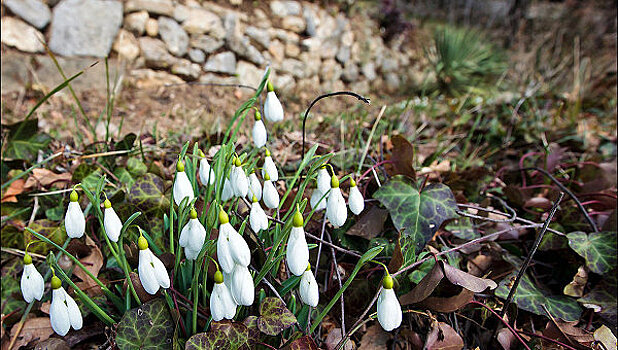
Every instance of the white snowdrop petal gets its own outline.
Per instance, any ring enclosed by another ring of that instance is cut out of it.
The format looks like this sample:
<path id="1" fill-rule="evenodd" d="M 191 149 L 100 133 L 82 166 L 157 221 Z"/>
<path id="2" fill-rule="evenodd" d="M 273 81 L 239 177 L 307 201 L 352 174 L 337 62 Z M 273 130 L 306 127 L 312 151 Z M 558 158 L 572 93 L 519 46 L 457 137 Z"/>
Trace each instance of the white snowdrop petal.
<path id="1" fill-rule="evenodd" d="M 190 237 L 191 233 L 191 229 L 189 223 L 191 222 L 189 222 L 182 228 L 181 233 L 179 237 L 179 242 L 178 242 L 181 247 L 187 247 Z"/>
<path id="2" fill-rule="evenodd" d="M 377 303 L 377 308 L 378 320 L 380 324 L 385 331 L 390 331 L 400 326 L 402 319 L 402 312 L 400 304 L 394 291 L 391 287 L 390 289 L 383 288 L 379 296 Z"/>
<path id="3" fill-rule="evenodd" d="M 336 187 L 337 188 L 331 188 L 327 203 L 326 215 L 332 225 L 336 228 L 343 226 L 347 218 L 347 208 L 345 204 L 345 201 L 341 193 L 340 188 Z"/>
<path id="4" fill-rule="evenodd" d="M 139 274 L 140 281 L 146 292 L 152 295 L 156 294 L 160 286 L 156 276 L 155 268 L 152 257 L 152 254 L 149 249 L 139 250 L 138 276 Z"/>
<path id="5" fill-rule="evenodd" d="M 356 215 L 360 214 L 363 211 L 364 207 L 364 199 L 360 191 L 357 186 L 350 187 L 350 191 L 348 199 L 348 203 L 351 211 Z"/>
<path id="6" fill-rule="evenodd" d="M 65 295 L 66 293 L 62 287 L 57 289 L 52 290 L 52 300 L 50 306 L 49 313 L 50 317 L 50 321 L 52 328 L 57 334 L 61 336 L 65 336 L 68 332 L 70 328 L 71 324 L 68 309 L 65 303 Z"/>
<path id="7" fill-rule="evenodd" d="M 197 218 L 190 220 L 192 236 L 191 234 L 188 246 L 194 250 L 200 251 L 204 243 L 206 236 L 206 229 Z"/>
<path id="8" fill-rule="evenodd" d="M 233 187 L 229 179 L 227 177 L 224 181 L 223 190 L 222 189 L 221 200 L 224 202 L 230 199 L 234 196 L 234 192 Z"/>
<path id="9" fill-rule="evenodd" d="M 180 204 L 184 198 L 188 197 L 190 203 L 194 198 L 194 192 L 190 181 L 187 176 L 187 175 L 184 171 L 180 172 L 179 170 L 176 175 L 176 179 L 173 186 L 173 195 L 176 205 L 180 205 Z"/>
<path id="10" fill-rule="evenodd" d="M 251 256 L 250 250 L 246 242 L 242 236 L 228 223 L 221 225 L 227 227 L 224 229 L 228 232 L 230 251 L 231 255 L 235 263 L 244 266 L 248 266 L 250 262 Z"/>
<path id="11" fill-rule="evenodd" d="M 268 121 L 273 122 L 277 122 L 283 120 L 284 116 L 283 109 L 281 104 L 274 91 L 267 92 L 267 96 L 264 105 L 264 115 Z"/>
<path id="12" fill-rule="evenodd" d="M 264 229 L 264 219 L 266 219 L 266 226 L 267 224 L 267 219 L 265 213 L 258 202 L 252 203 L 249 218 L 250 225 L 253 231 L 257 233 L 262 229 Z"/>
<path id="13" fill-rule="evenodd" d="M 317 282 L 311 270 L 306 270 L 302 275 L 299 287 L 299 291 L 302 302 L 310 306 L 315 307 L 318 305 L 319 299 L 319 292 Z"/>
<path id="14" fill-rule="evenodd" d="M 214 182 L 214 173 L 211 167 L 206 158 L 202 158 L 200 161 L 199 166 L 198 173 L 201 183 L 205 186 Z"/>
<path id="15" fill-rule="evenodd" d="M 23 271 L 20 283 L 23 297 L 26 302 L 29 303 L 35 299 L 40 301 L 43 295 L 44 291 L 44 282 L 43 278 L 36 268 L 33 264 L 28 264 L 23 266 Z"/>
<path id="16" fill-rule="evenodd" d="M 104 209 L 104 224 L 105 232 L 110 240 L 117 243 L 123 225 L 122 222 L 112 207 Z"/>
<path id="17" fill-rule="evenodd" d="M 249 271 L 247 267 L 242 265 L 236 264 L 233 271 L 232 276 L 232 291 L 235 301 L 240 305 L 249 306 L 253 304 L 254 298 L 254 287 L 253 280 Z"/>
<path id="18" fill-rule="evenodd" d="M 322 168 L 318 170 L 317 181 L 317 187 L 320 191 L 323 194 L 329 191 L 331 187 L 331 177 L 326 169 L 327 168 Z"/>
<path id="19" fill-rule="evenodd" d="M 210 307 L 214 322 L 215 321 L 219 321 L 224 318 L 228 319 L 232 319 L 236 312 L 236 304 L 231 295 L 230 291 L 224 283 L 215 283 L 213 290 L 211 294 L 210 303 Z"/>
<path id="20" fill-rule="evenodd" d="M 67 234 L 70 238 L 79 238 L 83 236 L 85 229 L 85 220 L 83 212 L 78 202 L 70 202 L 68 206 L 67 212 L 65 218 L 65 227 Z"/>
<path id="21" fill-rule="evenodd" d="M 326 208 L 327 204 L 327 195 L 326 197 L 322 199 L 322 198 L 324 194 L 317 187 L 313 192 L 311 197 L 310 200 L 311 207 L 316 211 L 322 210 Z"/>
<path id="22" fill-rule="evenodd" d="M 249 182 L 249 189 L 247 195 L 247 199 L 251 202 L 254 195 L 258 201 L 260 201 L 262 197 L 262 187 L 260 182 L 255 173 L 251 173 L 248 178 Z"/>
<path id="23" fill-rule="evenodd" d="M 76 330 L 81 329 L 83 324 L 83 320 L 81 312 L 78 306 L 73 298 L 69 294 L 64 291 L 65 295 L 69 319 L 71 326 Z M 59 288 L 62 289 L 64 288 Z"/>
<path id="24" fill-rule="evenodd" d="M 149 251 L 152 258 L 152 262 L 154 266 L 154 272 L 158 283 L 160 287 L 166 289 L 170 287 L 170 280 L 169 275 L 164 265 L 158 257 L 154 255 L 151 251 Z"/>
<path id="25" fill-rule="evenodd" d="M 249 183 L 245 173 L 242 167 L 238 167 L 234 166 L 232 170 L 231 177 L 231 182 L 234 193 L 234 196 L 239 197 L 247 197 Z"/>
<path id="26" fill-rule="evenodd" d="M 264 203 L 268 208 L 273 209 L 278 208 L 280 201 L 279 195 L 272 181 L 268 180 L 264 183 L 263 195 L 263 199 Z"/>
<path id="27" fill-rule="evenodd" d="M 262 120 L 256 120 L 253 127 L 252 132 L 253 142 L 255 146 L 259 148 L 264 146 L 266 144 L 267 138 L 267 132 L 264 124 Z"/>
<path id="28" fill-rule="evenodd" d="M 224 273 L 232 273 L 234 266 L 234 261 L 231 254 L 230 247 L 229 234 L 224 228 L 222 224 L 219 231 L 219 236 L 217 240 L 217 256 L 220 266 Z"/>
<path id="29" fill-rule="evenodd" d="M 278 171 L 276 166 L 271 156 L 266 156 L 264 162 L 262 170 L 262 177 L 264 178 L 267 172 L 269 176 L 271 181 L 276 181 L 279 179 L 278 176 Z"/>
<path id="30" fill-rule="evenodd" d="M 303 275 L 309 263 L 309 252 L 307 243 L 305 238 L 304 229 L 301 227 L 293 227 L 290 233 L 286 254 L 286 260 L 291 273 L 297 276 Z"/>

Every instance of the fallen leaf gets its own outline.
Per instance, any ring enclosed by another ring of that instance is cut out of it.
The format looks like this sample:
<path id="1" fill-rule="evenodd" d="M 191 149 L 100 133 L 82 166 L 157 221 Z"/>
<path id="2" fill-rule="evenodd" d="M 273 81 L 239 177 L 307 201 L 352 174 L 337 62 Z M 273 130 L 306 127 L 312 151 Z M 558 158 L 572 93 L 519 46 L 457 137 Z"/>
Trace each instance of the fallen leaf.
<path id="1" fill-rule="evenodd" d="M 580 266 L 576 274 L 573 279 L 569 284 L 564 287 L 563 292 L 565 295 L 575 297 L 582 297 L 583 295 L 584 288 L 587 282 L 588 278 L 588 274 L 584 266 Z"/>
<path id="2" fill-rule="evenodd" d="M 430 350 L 458 350 L 463 349 L 464 343 L 460 335 L 449 325 L 443 322 L 434 322 L 432 325 L 432 329 L 428 335 L 423 349 Z"/>
<path id="3" fill-rule="evenodd" d="M 527 200 L 526 200 L 524 204 L 524 208 L 533 208 L 538 209 L 542 211 L 546 211 L 550 209 L 553 205 L 551 201 L 548 199 L 544 197 L 533 197 Z"/>
<path id="4" fill-rule="evenodd" d="M 24 187 L 25 181 L 24 179 L 19 179 L 11 183 L 5 192 L 2 196 L 2 200 L 1 201 L 2 203 L 7 202 L 17 202 L 17 198 L 16 196 L 20 194 L 24 191 Z"/>
<path id="5" fill-rule="evenodd" d="M 49 317 L 39 317 L 35 318 L 30 318 L 25 321 L 14 345 L 14 349 L 18 349 L 34 340 L 43 341 L 49 338 L 54 332 L 51 326 Z M 19 323 L 11 327 L 11 340 L 14 336 L 19 328 Z"/>
<path id="6" fill-rule="evenodd" d="M 497 287 L 497 283 L 489 279 L 476 277 L 472 275 L 454 267 L 442 261 L 440 263 L 444 269 L 444 273 L 447 279 L 452 283 L 472 291 L 476 293 L 480 293 L 488 288 L 490 289 L 494 289 Z"/>
<path id="7" fill-rule="evenodd" d="M 63 173 L 57 174 L 50 170 L 43 168 L 35 168 L 30 175 L 26 181 L 24 187 L 25 190 L 28 190 L 39 187 L 46 187 L 52 185 L 52 184 L 59 188 L 63 187 L 71 181 L 72 177 L 72 173 Z"/>
<path id="8" fill-rule="evenodd" d="M 575 342 L 585 347 L 589 347 L 591 343 L 595 340 L 592 334 L 584 329 L 577 326 L 578 322 L 567 322 L 557 319 L 556 323 L 549 321 L 543 331 L 544 336 L 566 343 Z M 564 336 L 569 337 L 568 341 Z"/>
<path id="9" fill-rule="evenodd" d="M 367 350 L 386 349 L 387 345 L 391 338 L 391 335 L 383 330 L 380 325 L 376 323 L 368 328 L 361 338 L 358 350 Z"/>
<path id="10" fill-rule="evenodd" d="M 80 259 L 79 260 L 93 276 L 97 277 L 103 265 L 103 256 L 101 251 L 90 237 L 86 235 L 85 243 L 91 249 L 90 254 Z M 81 288 L 86 289 L 89 294 L 100 294 L 102 291 L 96 282 L 84 271 L 80 268 L 76 268 L 74 271 L 74 275 L 80 278 L 84 283 Z"/>
<path id="11" fill-rule="evenodd" d="M 429 309 L 435 312 L 439 312 L 448 313 L 456 311 L 465 306 L 472 300 L 474 296 L 474 292 L 462 287 L 460 293 L 450 297 L 434 297 L 430 296 L 418 304 L 419 307 Z"/>
<path id="12" fill-rule="evenodd" d="M 66 341 L 62 339 L 58 338 L 50 338 L 37 344 L 34 348 L 34 350 L 70 350 L 70 348 Z"/>
<path id="13" fill-rule="evenodd" d="M 498 342 L 502 347 L 505 350 L 510 350 L 517 340 L 517 339 L 514 335 L 508 328 L 505 327 L 500 329 L 497 333 L 496 338 Z"/>
<path id="14" fill-rule="evenodd" d="M 605 349 L 616 349 L 618 345 L 617 338 L 607 326 L 603 325 L 593 333 L 594 340 L 598 341 L 602 343 Z"/>
<path id="15" fill-rule="evenodd" d="M 401 266 L 402 266 L 404 262 L 404 258 L 403 253 L 401 249 L 400 238 L 401 240 L 401 235 L 400 233 L 397 239 L 393 254 L 388 266 L 388 271 L 394 272 L 398 271 Z"/>
<path id="16" fill-rule="evenodd" d="M 335 328 L 331 329 L 326 338 L 325 345 L 327 350 L 335 350 L 337 345 L 342 339 L 342 335 L 341 328 Z M 348 340 L 343 348 L 343 349 L 348 350 L 352 350 L 356 348 L 352 340 Z"/>
<path id="17" fill-rule="evenodd" d="M 413 166 L 414 158 L 414 148 L 410 142 L 404 137 L 400 135 L 395 135 L 390 138 L 393 145 L 391 161 L 393 161 L 392 166 L 393 169 L 390 173 L 390 175 L 398 175 L 398 174 L 406 176 L 412 179 L 416 179 L 416 174 Z"/>
<path id="18" fill-rule="evenodd" d="M 434 290 L 438 285 L 444 276 L 443 270 L 439 266 L 439 264 L 435 264 L 433 268 L 431 269 L 411 291 L 403 295 L 399 298 L 401 305 L 405 305 L 414 304 L 422 301 L 426 299 Z"/>
<path id="19" fill-rule="evenodd" d="M 375 206 L 371 206 L 368 210 L 364 210 L 362 214 L 358 218 L 353 226 L 345 233 L 348 235 L 358 236 L 370 240 L 382 233 L 386 219 L 388 218 L 388 210 Z"/>
<path id="20" fill-rule="evenodd" d="M 477 256 L 467 262 L 467 269 L 470 274 L 478 277 L 484 275 L 491 266 L 493 261 L 492 256 L 483 254 L 478 254 Z"/>
<path id="21" fill-rule="evenodd" d="M 134 288 L 141 302 L 144 303 L 153 299 L 157 298 L 157 292 L 154 296 L 146 292 L 142 285 L 138 274 L 132 271 L 129 274 L 131 280 Z M 123 291 L 125 291 L 128 286 L 126 279 L 126 277 L 123 286 Z"/>

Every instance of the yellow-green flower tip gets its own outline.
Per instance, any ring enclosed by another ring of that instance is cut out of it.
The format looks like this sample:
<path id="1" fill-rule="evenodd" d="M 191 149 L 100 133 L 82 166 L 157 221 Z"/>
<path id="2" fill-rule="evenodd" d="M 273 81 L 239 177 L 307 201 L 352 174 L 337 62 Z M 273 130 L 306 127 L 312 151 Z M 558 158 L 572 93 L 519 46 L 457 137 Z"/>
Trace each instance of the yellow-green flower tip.
<path id="1" fill-rule="evenodd" d="M 299 210 L 296 210 L 296 211 L 293 217 L 293 226 L 296 227 L 303 227 L 304 222 L 303 217 Z"/>
<path id="2" fill-rule="evenodd" d="M 320 169 L 324 169 L 328 166 L 325 164 L 324 164 L 320 166 Z"/>
<path id="3" fill-rule="evenodd" d="M 223 275 L 221 271 L 217 270 L 214 275 L 214 279 L 215 283 L 219 284 L 224 282 L 224 280 Z"/>
<path id="4" fill-rule="evenodd" d="M 271 155 L 270 151 L 267 149 L 265 149 L 265 156 L 270 157 Z"/>
<path id="5" fill-rule="evenodd" d="M 257 121 L 261 120 L 261 114 L 260 112 L 256 110 L 255 113 L 254 119 Z"/>
<path id="6" fill-rule="evenodd" d="M 178 172 L 184 172 L 185 169 L 184 164 L 183 162 L 179 160 L 177 163 L 176 168 Z"/>
<path id="7" fill-rule="evenodd" d="M 383 287 L 386 289 L 392 289 L 393 287 L 393 278 L 389 275 L 387 275 L 383 278 L 382 283 Z"/>
<path id="8" fill-rule="evenodd" d="M 356 181 L 352 178 L 350 178 L 350 185 L 351 187 L 355 187 L 357 186 Z"/>
<path id="9" fill-rule="evenodd" d="M 267 181 L 271 180 L 271 179 L 268 173 L 266 171 L 264 175 L 264 180 Z"/>
<path id="10" fill-rule="evenodd" d="M 306 269 L 306 271 L 309 271 L 311 269 L 311 265 L 309 262 L 308 265 Z"/>
<path id="11" fill-rule="evenodd" d="M 78 200 L 78 195 L 77 191 L 73 190 L 70 195 L 70 201 L 73 202 L 77 202 Z"/>
<path id="12" fill-rule="evenodd" d="M 111 201 L 110 203 L 109 199 L 106 199 L 104 202 L 104 208 L 107 209 L 111 208 Z"/>
<path id="13" fill-rule="evenodd" d="M 145 237 L 141 236 L 138 239 L 138 247 L 141 251 L 142 250 L 148 249 L 148 243 Z"/>
<path id="14" fill-rule="evenodd" d="M 271 81 L 268 81 L 267 86 L 267 91 L 270 92 L 274 91 L 274 89 L 273 85 Z"/>
<path id="15" fill-rule="evenodd" d="M 196 208 L 191 208 L 190 213 L 190 218 L 193 219 L 197 219 L 197 213 L 195 209 Z"/>
<path id="16" fill-rule="evenodd" d="M 61 288 L 62 284 L 61 280 L 56 276 L 53 276 L 51 280 L 51 285 L 52 289 L 56 289 Z"/>
<path id="17" fill-rule="evenodd" d="M 24 256 L 23 261 L 25 265 L 33 264 L 32 263 L 32 258 L 27 252 Z"/>
<path id="18" fill-rule="evenodd" d="M 331 188 L 338 188 L 339 186 L 339 180 L 336 175 L 332 175 L 331 180 Z"/>
<path id="19" fill-rule="evenodd" d="M 252 197 L 252 203 L 254 203 L 258 202 L 258 200 L 256 196 L 254 194 Z"/>
<path id="20" fill-rule="evenodd" d="M 229 223 L 229 217 L 227 213 L 222 209 L 221 209 L 219 213 L 219 220 L 221 225 Z"/>
<path id="21" fill-rule="evenodd" d="M 204 158 L 206 157 L 204 153 L 201 149 L 198 149 L 198 153 L 199 157 Z"/>
<path id="22" fill-rule="evenodd" d="M 241 162 L 239 158 L 237 156 L 234 161 L 234 165 L 237 167 L 240 167 L 241 166 Z"/>

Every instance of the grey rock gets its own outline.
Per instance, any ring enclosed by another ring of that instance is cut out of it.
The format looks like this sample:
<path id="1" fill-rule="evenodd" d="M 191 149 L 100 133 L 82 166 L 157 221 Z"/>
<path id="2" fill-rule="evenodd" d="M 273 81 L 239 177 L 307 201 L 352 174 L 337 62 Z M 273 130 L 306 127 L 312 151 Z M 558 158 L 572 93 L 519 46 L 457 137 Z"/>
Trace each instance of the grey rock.
<path id="1" fill-rule="evenodd" d="M 370 89 L 369 81 L 367 80 L 362 80 L 354 83 L 350 84 L 350 88 L 351 90 L 363 95 L 368 93 Z"/>
<path id="2" fill-rule="evenodd" d="M 349 46 L 340 46 L 336 56 L 337 61 L 343 64 L 345 64 L 350 59 L 351 53 L 351 47 Z"/>
<path id="3" fill-rule="evenodd" d="M 322 82 L 330 82 L 335 81 L 340 79 L 342 72 L 342 68 L 334 59 L 330 59 L 322 62 L 319 76 Z"/>
<path id="4" fill-rule="evenodd" d="M 242 60 L 238 62 L 236 70 L 239 80 L 240 84 L 243 84 L 255 87 L 257 87 L 261 81 L 262 77 L 264 73 L 264 69 L 259 68 L 256 66 L 246 61 Z"/>
<path id="5" fill-rule="evenodd" d="M 359 69 L 357 65 L 352 62 L 349 61 L 344 65 L 341 77 L 343 81 L 348 83 L 353 82 L 354 82 L 358 79 L 359 75 Z"/>
<path id="6" fill-rule="evenodd" d="M 384 57 L 381 62 L 381 66 L 380 68 L 381 72 L 385 73 L 397 71 L 399 67 L 399 63 L 397 58 L 395 57 L 397 56 L 387 56 L 389 57 Z"/>
<path id="7" fill-rule="evenodd" d="M 172 73 L 184 79 L 184 80 L 193 81 L 198 79 L 201 73 L 201 67 L 197 64 L 185 59 L 179 59 L 176 63 L 172 65 L 171 70 Z"/>
<path id="8" fill-rule="evenodd" d="M 158 20 L 159 33 L 167 48 L 173 55 L 181 57 L 187 53 L 189 42 L 189 36 L 183 29 L 174 19 L 162 16 Z"/>
<path id="9" fill-rule="evenodd" d="M 141 36 L 144 32 L 146 28 L 146 24 L 149 18 L 148 11 L 140 11 L 132 13 L 126 15 L 124 19 L 124 23 L 123 27 L 136 35 Z"/>
<path id="10" fill-rule="evenodd" d="M 239 82 L 237 77 L 233 76 L 224 76 L 211 73 L 207 73 L 200 76 L 199 81 L 199 82 L 204 83 L 229 84 L 238 84 Z"/>
<path id="11" fill-rule="evenodd" d="M 377 78 L 377 74 L 375 68 L 375 63 L 371 62 L 368 62 L 363 65 L 362 64 L 361 70 L 364 76 L 369 80 L 373 80 Z"/>
<path id="12" fill-rule="evenodd" d="M 318 26 L 317 15 L 316 11 L 307 4 L 303 7 L 303 17 L 306 23 L 306 33 L 311 37 L 313 37 L 317 35 L 317 28 Z"/>
<path id="13" fill-rule="evenodd" d="M 44 40 L 43 35 L 37 30 L 19 19 L 11 17 L 2 17 L 1 22 L 0 34 L 2 43 L 16 48 L 21 51 L 33 53 L 36 52 L 44 52 L 44 45 L 38 40 L 40 39 Z"/>
<path id="14" fill-rule="evenodd" d="M 127 30 L 121 29 L 113 45 L 113 49 L 117 52 L 120 57 L 129 61 L 133 61 L 139 56 L 140 50 L 139 44 L 137 40 L 133 34 Z"/>
<path id="15" fill-rule="evenodd" d="M 47 5 L 40 0 L 5 0 L 3 3 L 10 11 L 17 15 L 30 24 L 39 29 L 43 29 L 49 22 L 51 18 L 51 12 Z"/>
<path id="16" fill-rule="evenodd" d="M 234 13 L 229 13 L 225 15 L 223 22 L 225 33 L 225 39 L 228 41 L 234 40 L 243 36 L 244 34 L 240 25 L 240 19 L 238 15 Z"/>
<path id="17" fill-rule="evenodd" d="M 223 24 L 219 16 L 209 11 L 201 9 L 192 8 L 187 19 L 183 22 L 182 26 L 189 34 L 199 34 L 210 33 L 219 38 L 223 38 L 224 32 Z"/>
<path id="18" fill-rule="evenodd" d="M 301 48 L 306 51 L 312 52 L 317 51 L 319 50 L 322 44 L 321 42 L 322 40 L 321 39 L 316 37 L 312 37 L 312 38 L 303 39 L 301 42 Z"/>
<path id="19" fill-rule="evenodd" d="M 249 38 L 245 36 L 241 38 L 233 38 L 229 40 L 227 44 L 229 48 L 239 56 L 248 60 L 256 64 L 261 66 L 265 63 L 265 59 L 259 50 L 250 44 Z"/>
<path id="20" fill-rule="evenodd" d="M 54 8 L 50 34 L 49 48 L 57 54 L 68 56 L 89 56 L 104 57 L 108 55 L 114 40 L 122 22 L 122 3 L 118 1 L 80 0 L 63 0 Z"/>
<path id="21" fill-rule="evenodd" d="M 178 84 L 183 83 L 183 80 L 177 76 L 163 71 L 157 71 L 149 69 L 137 69 L 131 71 L 130 75 L 133 81 L 135 81 L 136 87 L 139 89 L 144 89 L 156 87 L 164 85 L 173 84 Z"/>
<path id="22" fill-rule="evenodd" d="M 305 31 L 306 25 L 305 21 L 302 17 L 292 16 L 287 16 L 282 19 L 281 25 L 283 29 L 292 31 L 296 33 L 301 33 Z"/>
<path id="23" fill-rule="evenodd" d="M 167 51 L 165 43 L 160 40 L 148 37 L 142 37 L 138 39 L 138 40 L 141 51 L 143 56 L 145 60 L 146 66 L 153 68 L 163 68 L 165 69 L 171 67 L 178 60 Z"/>
<path id="24" fill-rule="evenodd" d="M 177 21 L 181 23 L 189 18 L 191 11 L 195 9 L 186 6 L 181 4 L 177 4 L 174 9 L 173 18 Z"/>
<path id="25" fill-rule="evenodd" d="M 285 54 L 287 57 L 291 57 L 295 58 L 299 56 L 301 52 L 301 50 L 299 46 L 295 44 L 289 43 L 288 42 L 285 46 Z"/>
<path id="26" fill-rule="evenodd" d="M 270 1 L 270 7 L 273 14 L 280 17 L 297 16 L 301 14 L 301 10 L 302 8 L 300 3 L 296 1 Z"/>
<path id="27" fill-rule="evenodd" d="M 188 51 L 188 55 L 191 60 L 192 61 L 196 63 L 204 63 L 206 55 L 205 55 L 204 51 L 194 48 Z"/>
<path id="28" fill-rule="evenodd" d="M 288 73 L 292 75 L 297 78 L 306 78 L 306 65 L 302 61 L 295 59 L 291 58 L 287 58 L 283 60 L 279 69 L 281 72 Z"/>
<path id="29" fill-rule="evenodd" d="M 0 84 L 2 88 L 2 94 L 15 91 L 22 91 L 30 82 L 30 58 L 27 54 L 12 50 L 8 50 L 0 55 Z"/>
<path id="30" fill-rule="evenodd" d="M 212 37 L 207 35 L 192 35 L 190 39 L 190 43 L 191 47 L 200 49 L 209 54 L 215 52 L 224 45 L 224 41 Z"/>
<path id="31" fill-rule="evenodd" d="M 293 90 L 296 84 L 295 80 L 292 75 L 288 74 L 276 74 L 273 78 L 273 83 L 277 91 L 289 90 Z"/>
<path id="32" fill-rule="evenodd" d="M 152 14 L 161 15 L 171 17 L 174 15 L 174 5 L 171 0 L 128 0 L 125 4 L 124 8 L 124 12 L 126 13 L 144 10 Z"/>
<path id="33" fill-rule="evenodd" d="M 394 92 L 398 90 L 400 86 L 400 79 L 398 74 L 393 72 L 392 72 L 385 74 L 385 81 L 386 87 L 389 92 Z"/>
<path id="34" fill-rule="evenodd" d="M 307 77 L 318 76 L 321 66 L 321 60 L 319 52 L 302 52 L 299 58 L 303 63 L 305 67 L 304 72 L 304 76 Z"/>
<path id="35" fill-rule="evenodd" d="M 271 27 L 271 22 L 269 18 L 264 11 L 258 8 L 254 10 L 253 14 L 255 18 L 255 19 L 252 24 L 257 27 L 265 29 L 267 29 Z"/>
<path id="36" fill-rule="evenodd" d="M 145 27 L 145 31 L 147 35 L 151 37 L 155 37 L 158 35 L 159 29 L 158 21 L 157 20 L 153 18 L 149 18 L 146 22 Z"/>
<path id="37" fill-rule="evenodd" d="M 287 31 L 283 29 L 277 28 L 271 28 L 269 31 L 271 35 L 271 37 L 274 37 L 284 42 L 285 43 L 294 43 L 298 44 L 300 41 L 300 36 L 297 34 L 293 32 Z"/>
<path id="38" fill-rule="evenodd" d="M 248 26 L 245 31 L 246 35 L 251 39 L 261 46 L 261 48 L 266 49 L 270 46 L 270 35 L 268 31 L 264 29 L 252 26 Z"/>
<path id="39" fill-rule="evenodd" d="M 273 61 L 280 62 L 284 59 L 285 55 L 285 45 L 278 40 L 273 40 L 270 45 L 268 49 L 268 51 L 272 57 Z"/>
<path id="40" fill-rule="evenodd" d="M 227 51 L 209 57 L 205 65 L 204 66 L 204 70 L 208 72 L 224 73 L 227 74 L 232 75 L 236 73 L 236 58 L 233 52 Z"/>
<path id="41" fill-rule="evenodd" d="M 336 55 L 339 49 L 339 38 L 335 37 L 331 37 L 327 39 L 323 41 L 322 41 L 320 49 L 321 57 L 325 59 L 334 58 Z"/>

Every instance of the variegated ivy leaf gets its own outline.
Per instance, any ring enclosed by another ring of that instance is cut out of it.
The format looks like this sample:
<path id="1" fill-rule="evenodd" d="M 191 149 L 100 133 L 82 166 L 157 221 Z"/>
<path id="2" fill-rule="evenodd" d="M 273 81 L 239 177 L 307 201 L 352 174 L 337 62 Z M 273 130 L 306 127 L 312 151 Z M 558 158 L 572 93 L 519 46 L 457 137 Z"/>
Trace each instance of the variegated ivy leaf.
<path id="1" fill-rule="evenodd" d="M 595 232 L 588 234 L 578 231 L 567 234 L 568 241 L 569 245 L 576 253 L 585 258 L 587 267 L 593 272 L 600 274 L 604 274 L 616 268 L 617 258 L 617 251 L 616 247 L 617 241 L 616 236 L 616 232 Z"/>

